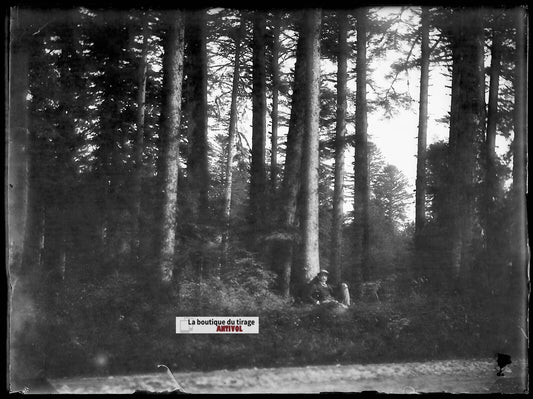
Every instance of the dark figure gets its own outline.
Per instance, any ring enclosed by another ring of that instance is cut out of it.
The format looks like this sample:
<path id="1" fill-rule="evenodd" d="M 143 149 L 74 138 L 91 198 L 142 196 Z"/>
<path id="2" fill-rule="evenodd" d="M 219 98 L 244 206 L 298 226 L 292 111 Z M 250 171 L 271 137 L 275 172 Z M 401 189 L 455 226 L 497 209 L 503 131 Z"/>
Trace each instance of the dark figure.
<path id="1" fill-rule="evenodd" d="M 328 275 L 328 271 L 322 269 L 313 280 L 309 283 L 307 299 L 312 303 L 317 304 L 321 304 L 335 302 L 345 306 L 350 306 L 350 298 L 347 284 L 343 283 L 341 285 L 341 290 L 338 300 L 336 298 L 335 291 L 332 286 L 327 283 Z"/>
<path id="2" fill-rule="evenodd" d="M 512 363 L 511 358 L 511 356 L 506 354 L 497 353 L 497 363 L 499 368 L 500 368 L 497 374 L 499 376 L 503 376 L 503 368 Z"/>

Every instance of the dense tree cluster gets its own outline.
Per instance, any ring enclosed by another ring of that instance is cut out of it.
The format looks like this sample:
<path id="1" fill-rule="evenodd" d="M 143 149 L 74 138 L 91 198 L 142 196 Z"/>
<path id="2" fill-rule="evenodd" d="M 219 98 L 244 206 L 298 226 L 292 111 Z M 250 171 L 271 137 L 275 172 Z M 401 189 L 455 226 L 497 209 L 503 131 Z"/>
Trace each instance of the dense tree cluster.
<path id="1" fill-rule="evenodd" d="M 398 275 L 406 279 L 427 278 L 434 290 L 469 292 L 480 289 L 487 295 L 526 291 L 525 191 L 526 187 L 526 111 L 525 14 L 523 9 L 412 9 L 406 35 L 394 28 L 405 23 L 398 15 L 386 17 L 372 9 L 283 11 L 208 10 L 119 12 L 81 8 L 52 12 L 13 7 L 10 17 L 8 154 L 7 167 L 9 263 L 13 311 L 24 316 L 11 327 L 40 322 L 35 314 L 59 317 L 73 302 L 73 294 L 93 295 L 106 287 L 122 292 L 140 290 L 143 302 L 182 301 L 187 284 L 217 278 L 230 285 L 234 276 L 244 273 L 269 281 L 268 290 L 283 298 L 300 298 L 301 288 L 323 268 L 329 268 L 333 282 L 347 281 L 357 297 L 361 284 Z M 385 114 L 405 104 L 406 96 L 394 88 L 399 73 L 408 70 L 420 72 L 419 129 L 417 171 L 415 224 L 406 224 L 406 208 L 412 198 L 407 180 L 396 166 L 386 163 L 368 133 L 367 113 L 379 111 Z M 436 65 L 447 67 L 450 74 L 449 140 L 428 145 L 428 97 L 431 90 L 431 68 Z M 389 47 L 404 51 L 403 61 L 391 66 L 391 87 L 386 92 L 376 91 L 368 62 Z M 497 156 L 495 141 L 499 135 L 512 143 L 504 157 Z M 36 311 L 31 315 L 22 309 L 31 301 Z M 420 49 L 419 58 L 413 56 L 413 48 Z M 346 203 L 353 204 L 353 212 L 347 212 Z"/>

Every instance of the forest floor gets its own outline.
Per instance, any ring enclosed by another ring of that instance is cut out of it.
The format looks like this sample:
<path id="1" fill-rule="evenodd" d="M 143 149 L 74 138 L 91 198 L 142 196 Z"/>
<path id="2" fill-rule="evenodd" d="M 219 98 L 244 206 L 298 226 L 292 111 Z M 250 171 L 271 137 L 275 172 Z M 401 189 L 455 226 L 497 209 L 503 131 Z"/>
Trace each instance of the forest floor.
<path id="1" fill-rule="evenodd" d="M 389 393 L 445 392 L 458 393 L 522 393 L 528 391 L 528 377 L 526 361 L 513 360 L 513 363 L 505 368 L 503 376 L 497 376 L 497 366 L 495 360 L 484 359 L 482 360 L 458 360 L 400 363 L 310 366 L 302 367 L 261 368 L 230 370 L 218 370 L 206 372 L 184 372 L 174 373 L 175 379 L 186 393 L 299 393 L 375 391 Z M 171 391 L 178 388 L 170 375 L 163 372 L 158 373 L 102 377 L 54 379 L 50 381 L 59 393 L 132 393 L 138 390 L 147 391 Z"/>

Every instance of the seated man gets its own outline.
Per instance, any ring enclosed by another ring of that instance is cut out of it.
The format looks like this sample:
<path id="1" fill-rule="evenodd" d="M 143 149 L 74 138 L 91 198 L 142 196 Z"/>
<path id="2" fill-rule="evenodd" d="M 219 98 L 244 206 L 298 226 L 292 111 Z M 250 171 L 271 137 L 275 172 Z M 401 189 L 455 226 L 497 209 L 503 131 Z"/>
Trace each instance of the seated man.
<path id="1" fill-rule="evenodd" d="M 338 303 L 344 306 L 350 306 L 350 299 L 347 284 L 343 283 L 341 285 L 340 301 L 336 300 L 333 287 L 327 283 L 328 275 L 328 271 L 322 269 L 313 280 L 309 283 L 308 292 L 308 298 L 312 303 L 319 304 L 334 302 Z"/>

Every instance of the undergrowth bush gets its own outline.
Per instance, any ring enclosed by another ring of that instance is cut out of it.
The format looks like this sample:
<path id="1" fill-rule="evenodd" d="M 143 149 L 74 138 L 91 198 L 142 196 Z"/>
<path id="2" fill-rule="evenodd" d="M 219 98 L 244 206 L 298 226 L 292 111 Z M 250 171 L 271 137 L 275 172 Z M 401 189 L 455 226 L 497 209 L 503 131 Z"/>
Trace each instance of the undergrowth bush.
<path id="1" fill-rule="evenodd" d="M 287 301 L 275 294 L 272 289 L 276 277 L 274 273 L 265 269 L 260 263 L 255 262 L 253 258 L 245 258 L 237 261 L 234 267 L 225 270 L 221 278 L 210 277 L 199 280 L 190 280 L 181 282 L 179 292 L 179 311 L 194 312 L 190 314 L 210 316 L 239 314 L 244 315 L 253 314 L 271 309 L 278 309 L 287 306 Z"/>
<path id="2" fill-rule="evenodd" d="M 211 277 L 194 281 L 186 279 L 180 282 L 174 303 L 155 305 L 133 276 L 111 275 L 99 284 L 85 284 L 64 293 L 65 305 L 54 320 L 57 339 L 48 340 L 54 349 L 49 367 L 51 375 L 60 376 L 82 374 L 113 374 L 157 371 L 156 364 L 166 364 L 174 371 L 224 369 L 247 367 L 299 366 L 309 364 L 331 364 L 406 361 L 474 357 L 492 357 L 495 351 L 509 352 L 516 351 L 517 331 L 513 326 L 521 316 L 498 297 L 485 302 L 463 296 L 433 295 L 424 286 L 424 281 L 404 281 L 377 301 L 356 300 L 345 312 L 334 312 L 312 305 L 295 305 L 273 293 L 274 275 L 251 258 L 242 258 L 234 268 L 226 270 L 220 279 Z M 175 333 L 175 316 L 247 316 L 259 316 L 259 334 L 241 335 L 191 335 Z M 389 282 L 383 285 L 386 290 L 395 283 Z"/>

